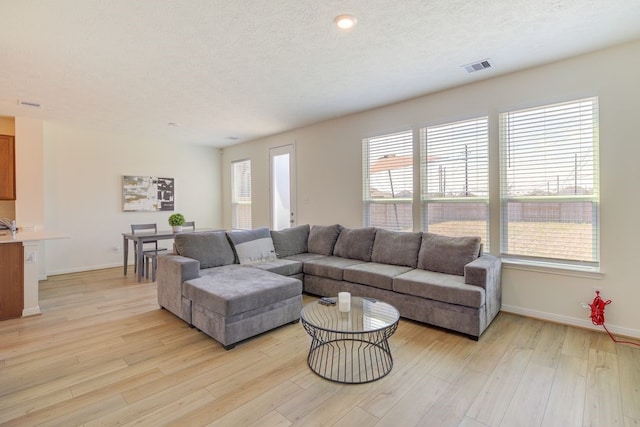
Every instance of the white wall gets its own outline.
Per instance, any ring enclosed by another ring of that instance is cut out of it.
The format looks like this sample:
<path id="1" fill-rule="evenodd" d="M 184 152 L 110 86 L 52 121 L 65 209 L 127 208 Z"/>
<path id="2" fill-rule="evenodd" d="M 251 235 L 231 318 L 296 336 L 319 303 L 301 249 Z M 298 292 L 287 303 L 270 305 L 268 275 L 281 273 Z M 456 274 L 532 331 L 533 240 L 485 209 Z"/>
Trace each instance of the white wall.
<path id="1" fill-rule="evenodd" d="M 349 227 L 362 226 L 362 193 L 361 146 L 363 137 L 489 113 L 492 170 L 496 169 L 498 149 L 496 113 L 506 110 L 592 96 L 599 96 L 600 112 L 601 209 L 601 274 L 584 274 L 504 265 L 503 274 L 503 310 L 577 325 L 590 327 L 589 312 L 579 304 L 593 300 L 592 286 L 603 288 L 603 296 L 614 301 L 606 310 L 608 328 L 613 331 L 640 338 L 640 287 L 637 282 L 638 242 L 640 237 L 638 184 L 640 180 L 640 147 L 636 130 L 640 111 L 640 92 L 637 74 L 640 67 L 640 41 L 587 55 L 460 87 L 362 113 L 344 117 L 224 149 L 222 163 L 223 211 L 224 227 L 230 227 L 230 162 L 248 157 L 252 160 L 253 226 L 269 225 L 268 148 L 296 141 L 298 224 L 321 224 L 340 223 Z M 492 179 L 492 252 L 498 251 L 497 179 Z"/>
<path id="2" fill-rule="evenodd" d="M 42 228 L 45 223 L 44 195 L 43 148 L 43 129 L 41 120 L 22 117 L 15 117 L 16 146 L 16 200 L 15 204 L 16 218 L 20 227 L 30 226 Z"/>
<path id="3" fill-rule="evenodd" d="M 71 239 L 46 242 L 46 270 L 49 275 L 123 265 L 123 254 L 113 249 L 118 246 L 122 249 L 122 233 L 129 231 L 132 223 L 157 223 L 160 230 L 170 229 L 167 220 L 171 212 L 122 212 L 122 175 L 175 177 L 175 212 L 183 213 L 187 220 L 195 220 L 198 228 L 207 227 L 218 228 L 222 226 L 220 203 L 220 150 L 196 145 L 176 145 L 169 142 L 144 139 L 132 136 L 93 132 L 54 122 L 44 122 L 44 152 L 46 228 L 71 234 Z M 171 241 L 162 241 L 164 247 L 171 247 Z M 130 251 L 130 263 L 134 259 Z"/>
<path id="4" fill-rule="evenodd" d="M 45 223 L 44 192 L 44 173 L 43 166 L 44 162 L 43 145 L 43 128 L 41 120 L 23 117 L 15 117 L 16 151 L 15 157 L 16 165 L 16 187 L 15 218 L 19 227 L 32 227 L 39 229 L 43 228 Z M 44 244 L 36 244 L 38 252 L 36 259 L 38 277 L 42 278 L 46 277 L 45 264 L 46 255 Z M 25 276 L 30 268 L 25 264 Z M 27 305 L 25 299 L 25 306 L 27 310 L 31 305 Z M 37 289 L 35 299 L 37 306 Z"/>

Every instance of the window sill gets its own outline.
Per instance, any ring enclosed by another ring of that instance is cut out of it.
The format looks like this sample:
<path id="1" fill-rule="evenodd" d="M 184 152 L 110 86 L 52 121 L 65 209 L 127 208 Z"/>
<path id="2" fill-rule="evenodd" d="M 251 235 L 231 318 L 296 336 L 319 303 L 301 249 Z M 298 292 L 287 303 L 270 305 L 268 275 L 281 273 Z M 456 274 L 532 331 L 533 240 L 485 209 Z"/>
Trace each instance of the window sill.
<path id="1" fill-rule="evenodd" d="M 602 280 L 604 277 L 604 273 L 597 267 L 590 267 L 565 264 L 560 264 L 503 257 L 502 262 L 505 269 L 526 271 L 550 274 L 571 276 L 592 279 Z"/>

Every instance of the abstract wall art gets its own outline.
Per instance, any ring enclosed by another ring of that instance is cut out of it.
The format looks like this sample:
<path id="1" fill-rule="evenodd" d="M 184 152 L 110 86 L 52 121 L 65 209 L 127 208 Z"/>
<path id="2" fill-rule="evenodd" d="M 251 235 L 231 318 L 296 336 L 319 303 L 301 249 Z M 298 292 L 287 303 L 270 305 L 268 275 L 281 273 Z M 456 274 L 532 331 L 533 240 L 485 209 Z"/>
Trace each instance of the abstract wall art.
<path id="1" fill-rule="evenodd" d="M 123 211 L 174 211 L 174 178 L 155 177 L 147 176 L 129 176 L 125 175 L 123 178 Z"/>

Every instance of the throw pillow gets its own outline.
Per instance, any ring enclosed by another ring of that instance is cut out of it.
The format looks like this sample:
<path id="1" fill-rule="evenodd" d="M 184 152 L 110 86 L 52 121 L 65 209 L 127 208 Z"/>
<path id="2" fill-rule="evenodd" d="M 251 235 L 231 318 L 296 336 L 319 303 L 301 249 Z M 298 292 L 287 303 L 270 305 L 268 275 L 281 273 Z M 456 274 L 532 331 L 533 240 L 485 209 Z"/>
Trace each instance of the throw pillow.
<path id="1" fill-rule="evenodd" d="M 270 232 L 277 257 L 281 258 L 308 252 L 308 239 L 310 231 L 310 226 L 307 224 L 291 228 L 277 231 L 273 230 Z"/>
<path id="2" fill-rule="evenodd" d="M 423 233 L 422 243 L 419 254 L 418 264 L 418 268 L 433 271 L 462 276 L 464 275 L 464 266 L 477 258 L 480 250 L 481 237 L 456 237 L 444 236 L 431 233 Z"/>
<path id="3" fill-rule="evenodd" d="M 333 254 L 340 257 L 365 261 L 367 262 L 371 261 L 371 253 L 376 233 L 376 229 L 372 227 L 366 228 L 351 229 L 345 228 L 340 232 L 334 248 Z"/>
<path id="4" fill-rule="evenodd" d="M 251 230 L 235 230 L 227 232 L 229 239 L 233 245 L 237 256 L 238 262 L 242 264 L 276 259 L 275 251 L 272 239 L 268 228 L 260 228 Z"/>
<path id="5" fill-rule="evenodd" d="M 216 267 L 234 263 L 234 253 L 224 231 L 217 231 L 215 232 L 205 232 L 185 233 L 175 234 L 174 241 L 175 252 L 179 255 L 199 260 L 201 269 Z"/>
<path id="6" fill-rule="evenodd" d="M 338 224 L 328 226 L 324 226 L 316 225 L 312 226 L 309 234 L 308 245 L 308 252 L 324 255 L 333 255 L 334 246 L 343 227 Z"/>

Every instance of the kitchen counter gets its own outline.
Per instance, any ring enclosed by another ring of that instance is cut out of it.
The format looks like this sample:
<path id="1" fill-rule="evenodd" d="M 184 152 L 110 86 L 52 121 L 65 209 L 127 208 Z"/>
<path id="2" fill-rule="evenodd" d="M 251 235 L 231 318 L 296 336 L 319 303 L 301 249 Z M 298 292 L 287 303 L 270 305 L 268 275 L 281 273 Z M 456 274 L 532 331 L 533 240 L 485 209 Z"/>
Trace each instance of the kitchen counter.
<path id="1" fill-rule="evenodd" d="M 44 230 L 31 231 L 19 230 L 13 235 L 9 229 L 0 229 L 0 244 L 5 243 L 28 242 L 33 241 L 37 241 L 68 238 L 71 236 L 60 232 Z"/>
<path id="2" fill-rule="evenodd" d="M 18 295 L 16 305 L 20 304 L 19 295 L 23 293 L 23 304 L 15 307 L 16 317 L 20 317 L 20 306 L 22 317 L 40 314 L 39 299 L 39 280 L 43 254 L 42 241 L 69 238 L 70 236 L 62 232 L 47 230 L 18 230 L 14 235 L 9 229 L 0 229 L 0 247 L 4 249 L 7 254 L 14 254 L 0 259 L 0 271 L 4 271 L 7 277 L 2 279 L 3 287 L 0 291 L 14 295 Z M 6 306 L 1 306 L 0 312 L 5 313 Z M 10 248 L 3 244 L 12 244 L 17 245 Z M 22 283 L 17 279 L 22 277 Z M 6 301 L 0 303 L 8 304 Z"/>

